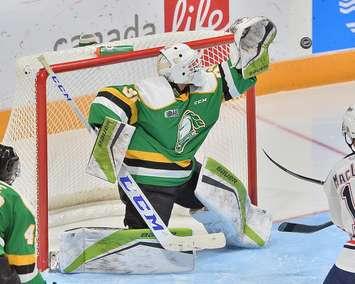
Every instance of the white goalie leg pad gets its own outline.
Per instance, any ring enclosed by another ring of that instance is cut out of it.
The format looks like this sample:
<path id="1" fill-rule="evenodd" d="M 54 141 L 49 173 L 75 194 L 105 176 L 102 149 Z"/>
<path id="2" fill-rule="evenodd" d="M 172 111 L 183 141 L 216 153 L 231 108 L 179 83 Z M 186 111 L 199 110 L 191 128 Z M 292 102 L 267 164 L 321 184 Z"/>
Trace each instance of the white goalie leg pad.
<path id="1" fill-rule="evenodd" d="M 235 36 L 235 45 L 232 45 L 230 56 L 232 64 L 237 68 L 242 70 L 242 74 L 244 78 L 248 78 L 253 77 L 262 72 L 268 69 L 269 63 L 268 47 L 271 44 L 275 37 L 277 32 L 276 27 L 270 20 L 265 17 L 244 17 L 237 20 L 230 26 L 230 30 Z"/>
<path id="2" fill-rule="evenodd" d="M 107 117 L 101 127 L 94 145 L 86 170 L 88 174 L 98 177 L 113 183 L 117 182 L 117 174 L 122 164 L 129 144 L 132 136 L 136 128 L 132 126 Z"/>
<path id="3" fill-rule="evenodd" d="M 251 204 L 246 190 L 243 184 L 235 175 L 222 165 L 209 157 L 205 162 L 202 168 L 195 194 L 205 208 L 191 212 L 192 217 L 203 224 L 206 230 L 210 233 L 222 232 L 225 234 L 227 246 L 232 247 L 262 247 L 266 245 L 270 238 L 272 222 L 272 218 L 267 212 L 256 207 Z"/>
<path id="4" fill-rule="evenodd" d="M 159 243 L 149 229 L 140 229 L 132 230 L 108 228 L 79 228 L 64 232 L 61 237 L 59 252 L 55 256 L 52 252 L 51 262 L 51 269 L 59 271 L 63 273 L 112 273 L 135 274 L 169 273 L 186 272 L 194 270 L 195 252 L 191 251 L 186 252 L 165 250 Z M 183 236 L 193 234 L 191 229 L 178 228 L 171 230 L 173 234 Z"/>

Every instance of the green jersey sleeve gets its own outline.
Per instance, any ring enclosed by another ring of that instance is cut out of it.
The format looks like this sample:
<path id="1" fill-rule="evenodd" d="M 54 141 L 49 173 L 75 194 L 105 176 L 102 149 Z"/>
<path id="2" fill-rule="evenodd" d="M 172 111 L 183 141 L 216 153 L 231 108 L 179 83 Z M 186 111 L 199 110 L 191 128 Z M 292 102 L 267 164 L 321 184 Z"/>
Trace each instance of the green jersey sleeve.
<path id="1" fill-rule="evenodd" d="M 38 271 L 36 265 L 35 240 L 35 233 L 36 229 L 34 216 L 25 204 L 19 194 L 11 187 L 5 183 L 0 182 L 0 223 L 1 249 L 8 260 L 9 264 L 14 267 L 18 274 L 22 283 L 35 284 L 45 283 Z"/>
<path id="2" fill-rule="evenodd" d="M 248 79 L 243 79 L 241 71 L 232 66 L 231 60 L 229 60 L 219 65 L 219 69 L 221 76 L 223 86 L 224 98 L 226 101 L 235 97 L 238 97 L 245 92 L 251 87 L 256 84 L 256 76 Z"/>
<path id="3" fill-rule="evenodd" d="M 109 117 L 126 123 L 133 124 L 137 122 L 138 112 L 136 102 L 138 97 L 137 95 L 138 93 L 133 85 L 125 85 L 121 86 L 116 86 L 106 87 L 100 90 L 93 101 L 90 107 L 88 120 L 89 124 L 95 127 L 101 127 L 104 121 L 105 117 Z"/>

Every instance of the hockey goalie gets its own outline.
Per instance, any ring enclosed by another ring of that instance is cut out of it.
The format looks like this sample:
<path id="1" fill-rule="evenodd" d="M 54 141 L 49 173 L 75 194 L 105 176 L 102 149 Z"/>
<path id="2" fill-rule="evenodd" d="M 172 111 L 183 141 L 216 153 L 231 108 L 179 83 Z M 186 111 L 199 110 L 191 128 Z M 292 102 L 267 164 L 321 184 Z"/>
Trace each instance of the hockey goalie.
<path id="1" fill-rule="evenodd" d="M 157 60 L 157 68 L 159 76 L 146 79 L 131 85 L 107 86 L 100 90 L 91 105 L 88 123 L 99 132 L 88 166 L 88 172 L 113 183 L 118 182 L 120 195 L 125 205 L 124 229 L 117 230 L 84 228 L 67 232 L 63 238 L 60 260 L 60 267 L 63 272 L 104 271 L 127 273 L 156 273 L 188 271 L 193 269 L 195 249 L 222 247 L 258 248 L 266 245 L 270 238 L 272 220 L 269 214 L 251 204 L 245 187 L 237 177 L 219 162 L 207 157 L 200 163 L 195 158 L 196 153 L 217 120 L 222 102 L 239 96 L 255 84 L 257 75 L 267 70 L 269 63 L 268 48 L 276 36 L 276 26 L 265 17 L 241 18 L 231 25 L 230 31 L 235 34 L 235 41 L 228 62 L 202 69 L 199 52 L 184 44 L 178 44 L 162 49 Z M 202 224 L 211 237 L 205 242 L 192 237 L 192 229 L 172 229 L 166 232 L 174 203 L 190 209 L 191 216 Z M 191 240 L 192 246 L 185 246 L 183 241 L 176 245 L 164 241 L 170 233 L 177 238 Z M 122 171 L 127 171 L 127 176 L 122 176 Z M 212 241 L 220 242 L 213 247 Z M 223 233 L 223 242 L 219 237 Z"/>

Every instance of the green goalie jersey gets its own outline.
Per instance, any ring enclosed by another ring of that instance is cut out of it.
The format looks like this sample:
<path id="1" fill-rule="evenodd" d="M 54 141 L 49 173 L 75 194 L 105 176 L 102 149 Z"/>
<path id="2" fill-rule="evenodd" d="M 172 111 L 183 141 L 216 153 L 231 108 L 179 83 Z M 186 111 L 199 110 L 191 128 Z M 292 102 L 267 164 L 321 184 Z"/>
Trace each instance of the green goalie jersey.
<path id="1" fill-rule="evenodd" d="M 183 184 L 189 179 L 194 167 L 194 156 L 218 118 L 222 102 L 238 96 L 255 84 L 256 78 L 243 79 L 239 71 L 232 67 L 229 61 L 219 65 L 214 66 L 203 72 L 204 84 L 200 87 L 190 85 L 185 91 L 180 91 L 163 77 L 148 78 L 133 85 L 109 86 L 100 90 L 91 105 L 89 115 L 89 123 L 95 127 L 100 127 L 106 116 L 132 125 L 136 127 L 124 161 L 129 171 L 137 183 L 164 186 L 175 186 Z"/>
<path id="2" fill-rule="evenodd" d="M 14 267 L 21 280 L 21 283 L 40 284 L 45 283 L 45 282 L 38 271 L 36 265 L 35 242 L 35 220 L 33 215 L 29 209 L 27 208 L 19 194 L 10 186 L 0 180 L 0 255 L 5 255 L 10 265 Z"/>

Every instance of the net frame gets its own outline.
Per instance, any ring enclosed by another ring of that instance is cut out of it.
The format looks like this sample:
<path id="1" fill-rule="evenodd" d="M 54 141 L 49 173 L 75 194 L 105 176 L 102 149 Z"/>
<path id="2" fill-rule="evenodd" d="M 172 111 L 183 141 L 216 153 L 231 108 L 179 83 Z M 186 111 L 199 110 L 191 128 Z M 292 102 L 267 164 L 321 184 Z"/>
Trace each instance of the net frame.
<path id="1" fill-rule="evenodd" d="M 37 207 L 38 239 L 38 268 L 42 271 L 48 268 L 48 249 L 49 245 L 48 236 L 48 214 L 49 210 L 48 205 L 48 143 L 47 106 L 47 82 L 48 74 L 43 67 L 36 73 L 36 111 L 37 127 L 36 131 L 37 153 L 37 202 L 41 205 Z M 108 65 L 128 61 L 157 56 L 160 50 L 164 45 L 155 47 L 142 49 L 125 53 L 102 57 L 98 57 L 53 64 L 51 66 L 54 72 L 58 74 L 87 68 Z M 248 189 L 249 195 L 253 204 L 257 204 L 257 185 L 256 172 L 257 168 L 256 159 L 256 131 L 255 98 L 255 88 L 253 87 L 246 92 L 246 113 L 247 135 L 247 154 L 248 166 L 247 170 L 248 180 Z M 184 42 L 194 49 L 208 48 L 212 46 L 233 43 L 234 39 L 234 34 L 225 34 L 217 36 Z"/>

